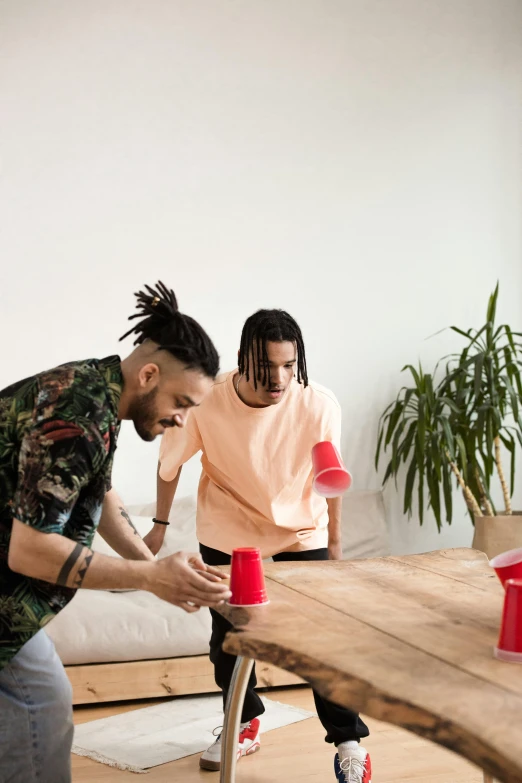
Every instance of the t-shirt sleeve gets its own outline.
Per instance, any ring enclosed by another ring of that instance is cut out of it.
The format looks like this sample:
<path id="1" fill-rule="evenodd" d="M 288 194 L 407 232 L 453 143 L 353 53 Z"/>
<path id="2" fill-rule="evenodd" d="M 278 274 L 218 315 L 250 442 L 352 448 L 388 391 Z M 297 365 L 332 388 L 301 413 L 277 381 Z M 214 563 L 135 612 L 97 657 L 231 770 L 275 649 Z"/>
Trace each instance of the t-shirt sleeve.
<path id="1" fill-rule="evenodd" d="M 342 415 L 341 408 L 337 400 L 332 397 L 329 401 L 328 414 L 325 418 L 324 427 L 323 440 L 332 442 L 341 454 L 341 431 Z"/>
<path id="2" fill-rule="evenodd" d="M 181 428 L 176 427 L 166 430 L 162 437 L 159 461 L 160 462 L 159 473 L 160 477 L 165 481 L 172 481 L 177 475 L 179 468 L 202 449 L 202 441 L 196 418 L 192 413 L 188 417 L 185 426 Z"/>
<path id="3" fill-rule="evenodd" d="M 24 434 L 19 455 L 18 482 L 14 500 L 13 516 L 23 523 L 47 533 L 62 533 L 82 490 L 102 467 L 107 456 L 108 445 L 95 424 L 83 418 L 81 424 L 56 418 L 51 418 L 34 423 Z"/>

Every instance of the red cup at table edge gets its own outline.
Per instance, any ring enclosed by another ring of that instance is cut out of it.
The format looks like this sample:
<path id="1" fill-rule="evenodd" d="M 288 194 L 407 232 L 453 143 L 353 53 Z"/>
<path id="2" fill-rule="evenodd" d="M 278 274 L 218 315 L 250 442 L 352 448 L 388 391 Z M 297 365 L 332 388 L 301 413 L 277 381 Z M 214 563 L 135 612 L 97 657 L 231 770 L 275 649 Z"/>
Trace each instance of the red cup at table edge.
<path id="1" fill-rule="evenodd" d="M 502 553 L 493 558 L 489 562 L 490 566 L 494 569 L 499 579 L 504 587 L 507 580 L 512 579 L 522 579 L 522 548 L 516 548 Z"/>
<path id="2" fill-rule="evenodd" d="M 348 490 L 352 482 L 352 477 L 346 468 L 336 447 L 331 441 L 323 441 L 318 443 L 313 447 L 312 452 L 313 474 L 313 488 L 316 493 L 326 498 L 332 498 L 341 496 Z"/>
<path id="3" fill-rule="evenodd" d="M 508 579 L 505 584 L 505 594 L 502 618 L 499 636 L 498 645 L 494 649 L 494 657 L 505 662 L 522 664 L 522 579 Z"/>
<path id="4" fill-rule="evenodd" d="M 260 549 L 255 547 L 235 548 L 232 553 L 230 577 L 230 588 L 232 595 L 228 602 L 230 606 L 252 607 L 269 604 L 265 582 L 263 567 Z"/>

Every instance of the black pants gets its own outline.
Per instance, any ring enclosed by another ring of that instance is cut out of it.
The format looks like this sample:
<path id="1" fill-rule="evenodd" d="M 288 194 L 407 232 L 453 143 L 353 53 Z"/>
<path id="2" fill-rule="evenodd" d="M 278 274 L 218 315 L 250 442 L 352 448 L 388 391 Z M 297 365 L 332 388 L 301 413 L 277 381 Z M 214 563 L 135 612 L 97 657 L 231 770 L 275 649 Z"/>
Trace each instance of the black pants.
<path id="1" fill-rule="evenodd" d="M 329 702 L 314 691 L 314 699 L 319 718 L 326 731 L 326 741 L 337 745 L 344 741 L 357 740 L 369 736 L 369 730 L 357 713 Z M 222 646 L 226 633 L 232 629 L 231 624 L 217 612 L 211 609 L 212 621 L 212 633 L 210 643 L 210 659 L 214 666 L 216 683 L 223 693 L 223 701 L 225 705 L 235 663 L 236 657 L 224 652 Z M 247 688 L 241 720 L 247 722 L 260 715 L 265 711 L 262 701 L 254 690 L 257 680 L 254 667 Z M 279 553 L 273 556 L 274 561 L 295 561 L 328 560 L 327 548 L 308 551 Z M 231 556 L 200 544 L 200 549 L 204 562 L 212 566 L 230 565 Z"/>

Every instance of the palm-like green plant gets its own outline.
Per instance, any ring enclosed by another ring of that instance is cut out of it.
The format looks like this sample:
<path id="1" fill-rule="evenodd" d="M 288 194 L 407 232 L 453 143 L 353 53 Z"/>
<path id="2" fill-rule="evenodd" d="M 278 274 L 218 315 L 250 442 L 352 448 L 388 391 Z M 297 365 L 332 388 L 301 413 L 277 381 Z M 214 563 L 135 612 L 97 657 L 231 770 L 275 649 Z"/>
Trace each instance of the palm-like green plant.
<path id="1" fill-rule="evenodd" d="M 420 521 L 422 525 L 425 505 L 424 493 L 427 489 L 427 504 L 432 510 L 440 530 L 444 510 L 447 523 L 452 522 L 452 485 L 455 481 L 462 491 L 471 516 L 493 516 L 497 512 L 491 494 L 492 480 L 497 474 L 502 490 L 506 515 L 511 513 L 511 498 L 514 487 L 516 442 L 522 443 L 522 419 L 519 400 L 522 396 L 521 333 L 513 332 L 507 324 L 495 325 L 498 296 L 498 285 L 489 299 L 486 324 L 478 330 L 450 327 L 465 339 L 466 344 L 461 353 L 446 358 L 444 377 L 435 385 L 432 375 L 408 365 L 403 369 L 410 372 L 414 383 L 401 389 L 396 399 L 384 412 L 381 418 L 376 453 L 376 468 L 381 454 L 391 448 L 391 457 L 384 476 L 384 485 L 392 476 L 396 479 L 403 466 L 407 470 L 404 492 L 404 512 L 412 516 L 416 485 Z M 506 447 L 509 457 L 510 484 L 506 481 L 501 454 L 501 443 Z M 434 375 L 440 372 L 437 364 Z"/>
<path id="2" fill-rule="evenodd" d="M 433 510 L 439 530 L 442 524 L 442 509 L 444 504 L 446 520 L 451 524 L 452 514 L 452 457 L 455 447 L 450 421 L 452 414 L 458 413 L 454 401 L 443 394 L 441 386 L 434 387 L 432 375 L 424 373 L 420 365 L 418 369 L 408 364 L 403 371 L 409 371 L 413 381 L 412 385 L 403 387 L 394 402 L 389 405 L 381 418 L 376 456 L 376 467 L 378 467 L 380 454 L 391 447 L 391 458 L 387 466 L 383 481 L 384 485 L 392 476 L 396 479 L 401 469 L 407 470 L 404 493 L 404 512 L 411 516 L 413 512 L 416 485 L 420 523 L 423 523 L 425 503 L 425 489 L 427 489 L 427 504 Z"/>

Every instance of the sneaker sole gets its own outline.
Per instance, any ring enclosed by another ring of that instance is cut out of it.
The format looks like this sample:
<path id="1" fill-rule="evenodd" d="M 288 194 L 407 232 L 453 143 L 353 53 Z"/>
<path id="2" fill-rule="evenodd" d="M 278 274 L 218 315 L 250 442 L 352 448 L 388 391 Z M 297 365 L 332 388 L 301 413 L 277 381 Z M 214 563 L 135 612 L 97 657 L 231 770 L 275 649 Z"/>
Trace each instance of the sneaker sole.
<path id="1" fill-rule="evenodd" d="M 209 760 L 200 757 L 199 763 L 199 767 L 204 770 L 211 771 L 219 771 L 221 766 L 220 762 L 216 762 Z M 244 751 L 239 751 L 238 760 L 242 757 L 254 754 L 255 753 L 260 750 L 260 743 L 258 742 L 251 746 L 248 750 Z"/>

